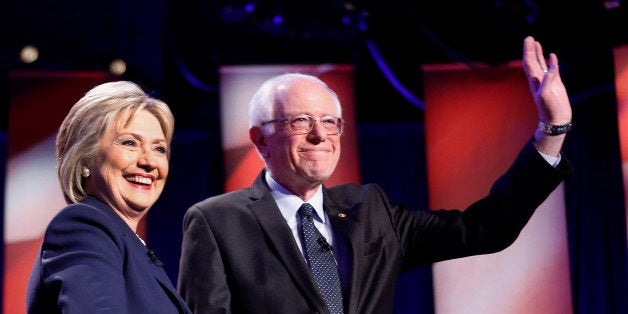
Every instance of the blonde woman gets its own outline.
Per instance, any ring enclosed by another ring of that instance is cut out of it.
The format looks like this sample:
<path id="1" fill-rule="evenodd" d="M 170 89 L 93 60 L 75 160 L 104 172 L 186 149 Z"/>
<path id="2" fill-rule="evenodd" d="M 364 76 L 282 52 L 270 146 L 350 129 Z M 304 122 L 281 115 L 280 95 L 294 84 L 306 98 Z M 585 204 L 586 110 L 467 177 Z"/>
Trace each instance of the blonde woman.
<path id="1" fill-rule="evenodd" d="M 162 193 L 169 170 L 170 143 L 173 135 L 174 117 L 166 104 L 148 95 L 138 86 L 131 82 L 122 81 L 102 84 L 93 88 L 73 106 L 60 127 L 56 142 L 59 181 L 68 205 L 53 218 L 47 227 L 41 248 L 34 264 L 29 282 L 26 301 L 28 313 L 190 313 L 189 309 L 174 288 L 157 257 L 136 233 L 139 221 L 143 218 Z"/>

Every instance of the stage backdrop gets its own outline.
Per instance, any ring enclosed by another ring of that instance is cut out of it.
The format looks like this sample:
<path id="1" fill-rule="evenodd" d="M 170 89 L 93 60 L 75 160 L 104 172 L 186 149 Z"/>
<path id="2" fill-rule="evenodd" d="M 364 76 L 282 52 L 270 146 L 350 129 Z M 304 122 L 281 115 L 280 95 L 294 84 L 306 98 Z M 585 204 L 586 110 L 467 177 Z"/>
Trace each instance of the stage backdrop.
<path id="1" fill-rule="evenodd" d="M 616 93 L 618 108 L 618 123 L 620 144 L 622 164 L 624 194 L 626 205 L 626 215 L 628 218 L 628 44 L 614 48 L 614 55 L 616 82 Z M 627 219 L 626 224 L 628 231 L 628 221 Z"/>
<path id="2" fill-rule="evenodd" d="M 54 144 L 58 128 L 72 105 L 92 87 L 107 80 L 106 74 L 99 72 L 15 72 L 10 74 L 10 103 L 8 133 L 8 154 L 5 186 L 4 219 L 4 248 L 5 252 L 4 279 L 3 313 L 17 314 L 26 313 L 25 304 L 25 295 L 28 278 L 46 226 L 54 214 L 66 205 L 56 176 L 55 148 Z"/>
<path id="3" fill-rule="evenodd" d="M 349 65 L 340 65 L 325 64 L 321 65 L 284 65 L 250 66 L 228 66 L 220 69 L 221 131 L 225 165 L 225 192 L 249 186 L 254 180 L 264 166 L 249 138 L 248 127 L 248 103 L 256 91 L 263 82 L 272 77 L 287 72 L 298 72 L 316 75 L 325 82 L 337 93 L 343 108 L 343 117 L 346 121 L 346 130 L 341 137 L 342 151 L 338 165 L 333 175 L 327 180 L 326 185 L 330 186 L 341 183 L 360 182 L 354 99 L 353 74 L 353 68 Z"/>
<path id="4" fill-rule="evenodd" d="M 460 65 L 434 65 L 424 67 L 425 115 L 428 186 L 430 209 L 465 208 L 474 201 L 486 195 L 493 181 L 508 168 L 525 142 L 530 139 L 536 127 L 537 113 L 520 62 L 490 69 L 473 69 Z M 522 314 L 533 313 L 572 313 L 572 309 L 563 184 L 541 205 L 514 245 L 499 253 L 465 258 L 433 264 L 435 308 L 437 314 L 481 313 L 485 314 L 496 313 Z"/>

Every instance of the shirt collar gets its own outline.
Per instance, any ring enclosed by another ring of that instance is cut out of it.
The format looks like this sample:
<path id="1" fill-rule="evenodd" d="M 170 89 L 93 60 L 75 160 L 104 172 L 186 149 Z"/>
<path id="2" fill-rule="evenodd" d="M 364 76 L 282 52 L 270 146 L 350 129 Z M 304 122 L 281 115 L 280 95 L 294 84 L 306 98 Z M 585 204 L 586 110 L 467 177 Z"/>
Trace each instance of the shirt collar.
<path id="1" fill-rule="evenodd" d="M 265 172 L 265 178 L 271 190 L 271 193 L 277 204 L 282 214 L 286 220 L 294 219 L 299 208 L 304 202 L 304 201 L 279 184 L 270 176 L 269 172 Z M 309 200 L 305 201 L 314 207 L 316 214 L 315 220 L 316 219 L 325 224 L 326 217 L 323 209 L 323 195 L 321 185 L 314 194 Z"/>

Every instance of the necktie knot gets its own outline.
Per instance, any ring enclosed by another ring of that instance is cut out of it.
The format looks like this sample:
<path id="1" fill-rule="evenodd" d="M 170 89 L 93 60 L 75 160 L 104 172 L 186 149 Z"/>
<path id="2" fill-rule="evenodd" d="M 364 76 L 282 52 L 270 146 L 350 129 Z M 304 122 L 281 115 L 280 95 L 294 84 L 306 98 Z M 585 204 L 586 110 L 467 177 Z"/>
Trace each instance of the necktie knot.
<path id="1" fill-rule="evenodd" d="M 313 206 L 308 203 L 303 203 L 300 207 L 297 212 L 301 217 L 306 218 L 312 218 L 314 209 Z"/>

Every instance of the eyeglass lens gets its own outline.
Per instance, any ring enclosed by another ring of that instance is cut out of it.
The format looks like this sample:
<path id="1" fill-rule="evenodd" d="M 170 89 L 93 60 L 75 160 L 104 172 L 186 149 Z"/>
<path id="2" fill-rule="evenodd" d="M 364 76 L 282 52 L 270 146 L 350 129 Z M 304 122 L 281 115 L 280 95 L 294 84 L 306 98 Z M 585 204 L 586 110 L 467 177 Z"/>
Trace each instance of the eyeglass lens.
<path id="1" fill-rule="evenodd" d="M 342 132 L 342 121 L 340 118 L 329 116 L 322 117 L 319 119 L 317 119 L 308 115 L 299 115 L 301 116 L 291 117 L 289 122 L 290 128 L 293 132 L 309 132 L 313 128 L 314 120 L 318 121 L 325 131 L 329 134 L 338 134 Z"/>

